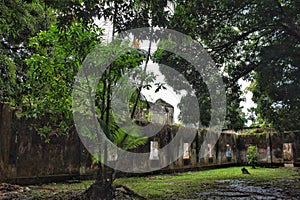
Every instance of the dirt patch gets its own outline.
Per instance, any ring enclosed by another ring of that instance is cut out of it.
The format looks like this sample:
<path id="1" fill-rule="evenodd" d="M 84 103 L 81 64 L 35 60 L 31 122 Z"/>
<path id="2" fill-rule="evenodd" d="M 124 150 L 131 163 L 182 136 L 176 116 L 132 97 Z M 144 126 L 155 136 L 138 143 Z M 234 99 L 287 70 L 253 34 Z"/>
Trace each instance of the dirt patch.
<path id="1" fill-rule="evenodd" d="M 240 199 L 244 200 L 253 199 L 266 199 L 270 200 L 275 199 L 298 199 L 300 195 L 300 187 L 299 180 L 273 180 L 269 182 L 263 182 L 257 183 L 253 181 L 240 179 L 241 180 L 220 180 L 216 181 L 215 187 L 204 192 L 197 193 L 198 199 Z"/>
<path id="2" fill-rule="evenodd" d="M 0 199 L 33 199 L 31 198 L 27 198 L 27 196 L 23 194 L 25 194 L 25 193 L 30 191 L 31 190 L 27 187 L 23 187 L 16 185 L 9 184 L 5 183 L 1 183 L 0 186 Z"/>
<path id="3" fill-rule="evenodd" d="M 46 188 L 49 191 L 45 192 L 45 188 L 40 188 L 36 187 L 34 188 L 35 192 L 34 192 L 28 187 L 22 187 L 18 185 L 14 185 L 3 183 L 1 184 L 0 185 L 0 200 L 88 200 L 88 199 L 84 194 L 85 190 L 81 190 L 64 192 L 57 192 L 57 191 Z M 126 187 L 120 185 L 116 188 L 114 200 L 130 200 L 134 199 L 139 200 L 143 200 L 144 198 L 133 192 L 133 191 Z M 38 196 L 36 192 L 38 190 L 43 191 L 38 194 Z"/>

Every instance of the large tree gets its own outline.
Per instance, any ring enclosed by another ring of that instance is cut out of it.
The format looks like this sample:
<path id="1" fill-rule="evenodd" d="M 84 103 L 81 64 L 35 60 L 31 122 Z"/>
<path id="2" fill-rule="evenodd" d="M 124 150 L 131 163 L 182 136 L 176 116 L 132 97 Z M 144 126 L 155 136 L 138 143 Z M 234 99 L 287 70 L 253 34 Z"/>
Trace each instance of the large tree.
<path id="1" fill-rule="evenodd" d="M 285 127 L 290 125 L 286 122 L 297 116 L 298 105 L 298 98 L 292 90 L 298 89 L 298 84 L 296 80 L 298 66 L 299 38 L 299 15 L 300 3 L 296 0 L 286 0 L 288 1 L 274 0 L 259 1 L 253 0 L 240 0 L 238 1 L 179 1 L 176 5 L 174 14 L 170 20 L 168 27 L 182 32 L 201 42 L 213 58 L 219 68 L 223 71 L 224 81 L 227 87 L 228 107 L 227 111 L 228 127 L 233 128 L 240 128 L 243 124 L 243 117 L 240 110 L 241 94 L 238 83 L 241 78 L 249 80 L 257 79 L 254 100 L 258 105 L 256 112 L 266 121 L 270 122 L 278 128 L 278 125 L 283 126 L 281 119 L 290 119 L 285 122 Z M 270 69 L 278 75 L 265 77 Z M 268 104 L 262 102 L 267 99 L 262 96 L 267 96 Z M 280 100 L 275 98 L 274 95 L 280 96 Z M 284 76 L 287 81 L 281 83 Z M 295 129 L 295 123 L 290 123 Z M 270 87 L 265 87 L 267 82 Z"/>
<path id="2" fill-rule="evenodd" d="M 170 17 L 167 28 L 176 30 L 190 36 L 195 40 L 202 44 L 216 63 L 216 66 L 222 74 L 223 76 L 224 87 L 226 88 L 227 104 L 227 111 L 225 127 L 236 129 L 243 127 L 245 122 L 244 116 L 240 107 L 240 102 L 242 101 L 240 87 L 238 84 L 237 80 L 232 80 L 233 72 L 228 69 L 235 61 L 232 59 L 226 63 L 224 62 L 226 55 L 231 55 L 230 51 L 221 53 L 211 50 L 215 45 L 219 45 L 225 41 L 218 39 L 221 37 L 229 37 L 232 35 L 228 35 L 228 28 L 221 26 L 223 20 L 227 19 L 227 16 L 218 17 L 220 11 L 223 9 L 222 13 L 225 13 L 225 2 L 213 1 L 205 1 L 201 2 L 197 1 L 178 1 L 174 3 L 174 13 Z M 196 71 L 194 67 L 183 58 L 181 58 L 171 53 L 157 51 L 156 56 L 157 62 L 170 66 L 176 70 L 188 80 L 190 86 L 194 90 L 198 100 L 200 111 L 200 120 L 203 125 L 208 126 L 211 119 L 211 101 L 209 92 L 205 81 L 200 73 Z M 185 110 L 185 104 L 194 92 L 189 90 L 187 95 L 182 97 L 180 105 L 181 111 L 181 119 L 188 115 L 188 111 Z M 167 75 L 166 80 L 168 84 L 175 85 L 176 81 L 176 77 L 168 77 Z M 159 68 L 163 74 L 168 74 L 164 67 Z M 174 90 L 178 91 L 182 89 L 175 86 Z M 220 10 L 216 11 L 217 6 Z M 217 30 L 213 30 L 214 27 Z"/>
<path id="3" fill-rule="evenodd" d="M 155 26 L 159 24 L 163 26 L 165 22 L 167 12 L 163 11 L 167 1 L 152 1 L 148 2 L 132 1 L 101 1 L 97 0 L 89 1 L 70 1 L 45 1 L 45 4 L 53 9 L 57 18 L 57 25 L 52 26 L 49 31 L 39 33 L 38 36 L 31 40 L 31 46 L 36 51 L 27 62 L 30 69 L 28 74 L 29 80 L 23 84 L 28 91 L 26 96 L 23 97 L 24 107 L 25 108 L 23 113 L 30 117 L 42 119 L 48 119 L 45 124 L 41 124 L 37 128 L 40 134 L 47 139 L 47 134 L 52 129 L 58 133 L 65 133 L 73 126 L 71 108 L 71 90 L 74 85 L 73 77 L 76 73 L 85 57 L 97 43 L 99 30 L 95 30 L 96 18 L 101 19 L 110 20 L 113 25 L 113 29 L 112 38 L 114 39 L 115 34 L 126 29 L 135 28 L 142 26 Z M 136 138 L 123 132 L 116 124 L 116 119 L 112 117 L 111 103 L 112 99 L 112 94 L 121 75 L 122 77 L 124 69 L 138 66 L 146 56 L 146 64 L 149 60 L 150 54 L 141 52 L 132 51 L 112 63 L 104 73 L 100 81 L 97 89 L 96 106 L 92 115 L 101 126 L 109 139 L 125 149 L 135 147 L 139 144 L 145 142 L 144 138 Z M 111 198 L 112 192 L 113 170 L 106 167 L 103 163 L 107 158 L 106 147 L 103 143 L 99 149 L 104 149 L 103 154 L 98 155 L 99 163 L 96 183 L 86 192 L 90 199 L 106 198 Z M 138 104 L 142 86 L 137 87 L 137 101 L 132 102 L 134 111 Z M 97 131 L 96 136 L 100 135 Z"/>
<path id="4" fill-rule="evenodd" d="M 40 135 L 48 142 L 50 142 L 49 137 L 54 134 L 59 135 L 68 134 L 70 130 L 74 129 L 73 112 L 79 113 L 83 117 L 92 117 L 95 123 L 99 123 L 107 137 L 116 145 L 126 150 L 137 147 L 137 146 L 146 142 L 145 138 L 138 137 L 133 134 L 129 135 L 120 128 L 116 122 L 117 119 L 113 117 L 111 107 L 112 95 L 118 87 L 118 82 L 126 70 L 139 66 L 145 57 L 140 51 L 133 50 L 117 58 L 98 81 L 95 99 L 95 107 L 89 107 L 82 103 L 83 108 L 72 109 L 72 93 L 73 89 L 79 89 L 89 94 L 94 88 L 90 85 L 82 87 L 74 86 L 75 77 L 82 65 L 87 55 L 95 48 L 106 48 L 112 51 L 119 51 L 110 47 L 101 46 L 102 37 L 101 39 L 102 29 L 92 26 L 85 26 L 78 22 L 73 22 L 66 30 L 59 30 L 56 25 L 52 25 L 48 31 L 42 31 L 35 37 L 30 40 L 30 44 L 36 51 L 26 62 L 29 68 L 28 75 L 28 79 L 25 84 L 27 90 L 27 94 L 23 96 L 23 114 L 28 118 L 35 118 L 38 123 L 34 125 Z M 101 140 L 101 133 L 97 130 L 92 130 L 94 125 L 88 124 L 85 133 L 89 139 L 99 141 L 96 146 L 101 153 L 93 156 L 98 160 L 98 169 L 96 182 L 86 193 L 89 199 L 107 198 L 111 198 L 113 192 L 112 183 L 114 180 L 114 170 L 105 166 L 107 156 L 105 144 Z M 89 101 L 93 99 L 93 96 L 88 96 Z M 90 116 L 89 109 L 94 109 Z M 96 55 L 95 59 L 96 63 L 98 58 Z"/>
<path id="5" fill-rule="evenodd" d="M 251 86 L 251 89 L 253 93 L 253 99 L 257 104 L 256 112 L 263 121 L 270 126 L 275 128 L 280 131 L 291 130 L 299 130 L 300 126 L 300 106 L 300 93 L 299 95 L 300 87 L 300 51 L 299 44 L 300 42 L 291 37 L 287 37 L 286 35 L 277 36 L 277 41 L 272 42 L 269 46 L 263 47 L 261 55 L 261 59 L 258 67 L 255 71 L 254 77 L 254 81 Z"/>

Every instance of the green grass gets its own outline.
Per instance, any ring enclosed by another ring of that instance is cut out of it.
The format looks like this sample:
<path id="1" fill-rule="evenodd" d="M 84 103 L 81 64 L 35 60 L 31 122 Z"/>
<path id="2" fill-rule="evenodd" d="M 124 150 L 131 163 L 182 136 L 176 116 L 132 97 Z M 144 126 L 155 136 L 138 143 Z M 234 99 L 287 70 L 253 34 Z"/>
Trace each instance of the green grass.
<path id="1" fill-rule="evenodd" d="M 241 173 L 241 167 L 231 167 L 233 168 L 216 169 L 212 170 L 208 170 L 196 172 L 191 172 L 173 175 L 163 175 L 144 177 L 138 177 L 119 179 L 115 181 L 118 185 L 119 184 L 125 185 L 141 195 L 147 198 L 151 198 L 162 199 L 177 196 L 175 197 L 193 198 L 196 191 L 200 192 L 214 187 L 218 183 L 214 182 L 217 180 L 238 179 L 247 179 L 259 184 L 259 183 L 269 181 L 273 179 L 291 179 L 296 178 L 295 176 L 299 177 L 298 173 L 294 170 L 287 168 L 259 168 L 255 169 L 247 168 L 251 175 L 246 175 Z"/>
<path id="2" fill-rule="evenodd" d="M 241 179 L 251 181 L 258 185 L 264 182 L 269 182 L 273 180 L 292 179 L 296 180 L 300 178 L 299 172 L 290 168 L 263 168 L 251 169 L 251 167 L 246 167 L 251 174 L 249 175 L 242 174 L 241 169 L 243 167 L 234 167 L 230 168 L 217 169 L 183 173 L 159 175 L 143 177 L 122 178 L 115 180 L 114 184 L 120 184 L 128 187 L 137 193 L 149 199 L 168 199 L 172 197 L 185 198 L 196 198 L 196 192 L 206 191 L 213 188 L 223 183 L 217 183 L 216 180 Z M 62 192 L 66 192 L 72 190 L 85 190 L 95 181 L 81 181 L 83 182 L 69 184 L 65 183 L 59 184 L 50 184 L 39 186 L 30 186 L 31 193 L 37 196 L 48 194 L 54 194 Z"/>

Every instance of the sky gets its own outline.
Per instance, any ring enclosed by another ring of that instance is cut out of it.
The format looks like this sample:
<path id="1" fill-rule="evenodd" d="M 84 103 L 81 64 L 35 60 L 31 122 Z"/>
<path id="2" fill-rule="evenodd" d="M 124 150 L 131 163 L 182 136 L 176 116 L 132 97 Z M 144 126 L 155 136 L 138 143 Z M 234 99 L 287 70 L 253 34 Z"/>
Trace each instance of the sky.
<path id="1" fill-rule="evenodd" d="M 249 114 L 247 110 L 252 107 L 256 107 L 256 105 L 252 100 L 252 96 L 253 96 L 252 92 L 247 90 L 248 91 L 245 91 L 247 87 L 251 84 L 249 81 L 247 81 L 240 79 L 239 82 L 240 86 L 241 84 L 241 89 L 243 92 L 243 96 L 245 99 L 245 101 L 241 102 L 241 104 L 240 105 L 244 108 L 242 109 L 244 113 Z M 247 124 L 248 126 L 251 125 L 251 121 L 248 121 Z"/>

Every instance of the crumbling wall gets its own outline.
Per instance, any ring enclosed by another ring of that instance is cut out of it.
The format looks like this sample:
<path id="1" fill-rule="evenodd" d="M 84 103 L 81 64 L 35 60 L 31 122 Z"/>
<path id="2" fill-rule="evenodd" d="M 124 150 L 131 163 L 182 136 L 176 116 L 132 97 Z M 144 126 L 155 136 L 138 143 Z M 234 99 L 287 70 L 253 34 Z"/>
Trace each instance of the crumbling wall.
<path id="1" fill-rule="evenodd" d="M 271 133 L 263 134 L 239 135 L 237 142 L 238 149 L 239 153 L 239 159 L 238 163 L 245 164 L 247 163 L 246 152 L 247 152 L 247 148 L 251 145 L 257 146 L 258 150 L 258 155 L 259 163 L 264 164 L 283 164 L 287 161 L 284 160 L 284 153 L 283 144 L 291 144 L 292 148 L 291 152 L 292 154 L 292 158 L 289 162 L 295 164 L 300 164 L 300 133 L 296 132 L 287 132 L 283 133 L 269 132 Z"/>
<path id="2" fill-rule="evenodd" d="M 0 104 L 0 181 L 31 177 L 55 176 L 88 174 L 93 172 L 92 166 L 91 157 L 82 145 L 77 134 L 74 130 L 64 136 L 60 136 L 56 134 L 52 134 L 50 137 L 50 142 L 46 142 L 39 136 L 31 125 L 32 124 L 30 120 L 20 119 L 15 116 L 13 110 L 7 105 Z"/>
<path id="3" fill-rule="evenodd" d="M 31 127 L 32 122 L 24 119 L 20 119 L 15 116 L 13 111 L 8 105 L 0 104 L 0 181 L 10 180 L 25 177 L 41 177 L 69 175 L 85 175 L 95 173 L 95 166 L 92 162 L 91 156 L 83 146 L 75 130 L 70 131 L 66 136 L 60 136 L 55 133 L 51 134 L 50 143 L 45 143 L 37 133 Z M 177 170 L 215 166 L 245 164 L 247 163 L 246 154 L 247 149 L 250 145 L 254 145 L 258 147 L 259 163 L 278 164 L 282 164 L 285 162 L 283 152 L 283 146 L 285 143 L 290 144 L 292 156 L 286 156 L 292 159 L 290 162 L 294 164 L 300 163 L 300 133 L 296 132 L 277 134 L 273 133 L 252 135 L 242 133 L 238 135 L 235 131 L 229 130 L 223 130 L 216 144 L 203 143 L 207 134 L 207 130 L 200 130 L 184 128 L 187 134 L 192 133 L 197 135 L 190 146 L 186 145 L 184 139 L 175 145 L 170 153 L 170 160 L 185 148 L 185 153 L 163 170 Z M 140 152 L 150 152 L 151 142 L 158 142 L 158 148 L 162 148 L 170 143 L 176 135 L 178 127 L 170 125 L 163 126 L 159 125 L 161 128 L 154 136 L 149 138 L 147 143 L 131 151 Z M 144 164 L 137 160 L 127 166 L 136 166 Z M 204 157 L 201 153 L 201 147 L 205 152 Z M 151 164 L 155 165 L 155 159 Z M 168 160 L 164 160 L 163 162 L 168 162 Z M 159 159 L 166 159 L 161 157 Z"/>
<path id="4" fill-rule="evenodd" d="M 292 148 L 291 150 L 292 156 L 292 163 L 299 164 L 300 162 L 300 132 L 290 132 L 282 134 L 281 141 L 281 143 L 286 144 L 291 144 Z M 281 145 L 281 148 L 283 148 L 283 145 Z M 284 160 L 283 160 L 284 162 L 286 161 Z"/>
<path id="5" fill-rule="evenodd" d="M 237 144 L 239 152 L 239 163 L 246 164 L 247 162 L 247 158 L 246 158 L 248 146 L 256 146 L 258 151 L 258 158 L 260 162 L 266 162 L 264 163 L 271 162 L 270 157 L 270 144 L 269 137 L 265 134 L 258 135 L 260 134 L 256 135 L 239 135 L 237 142 Z"/>

